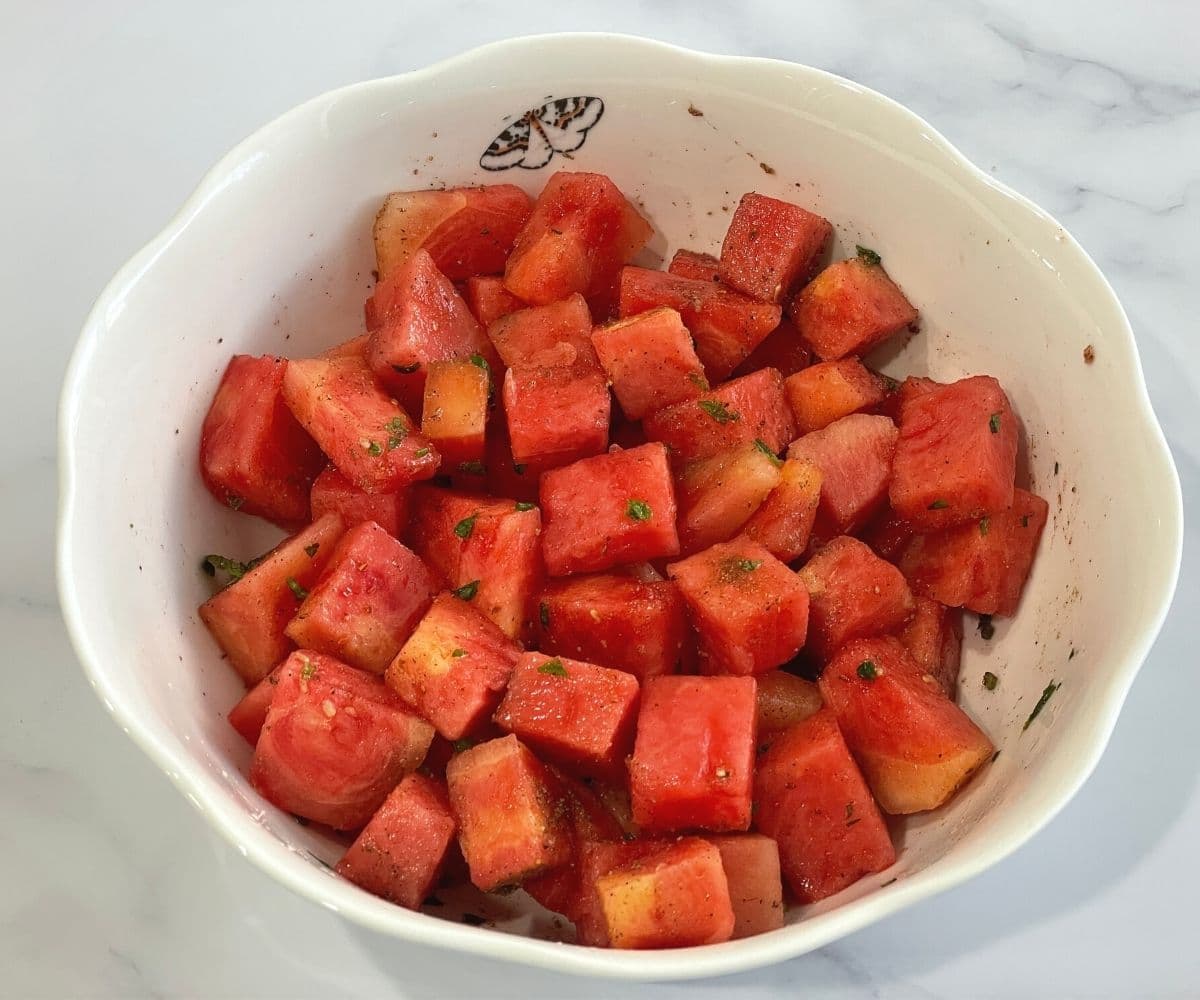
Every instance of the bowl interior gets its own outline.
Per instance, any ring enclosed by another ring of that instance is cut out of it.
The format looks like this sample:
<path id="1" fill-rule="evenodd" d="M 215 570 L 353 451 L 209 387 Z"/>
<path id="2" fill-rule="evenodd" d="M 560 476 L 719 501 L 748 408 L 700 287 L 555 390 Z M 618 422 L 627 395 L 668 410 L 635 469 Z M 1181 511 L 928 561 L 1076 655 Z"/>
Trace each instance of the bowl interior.
<path id="1" fill-rule="evenodd" d="M 919 120 L 884 99 L 823 73 L 785 64 L 707 57 L 630 39 L 578 37 L 507 42 L 415 75 L 374 82 L 319 98 L 255 134 L 218 167 L 166 233 L 119 276 L 91 316 L 64 393 L 63 592 L 69 620 L 100 695 L 226 835 L 292 885 L 393 933 L 573 967 L 610 972 L 581 949 L 485 946 L 480 931 L 404 914 L 330 878 L 315 858 L 334 859 L 340 848 L 263 803 L 242 777 L 249 753 L 224 719 L 241 688 L 194 613 L 211 588 L 197 567 L 206 552 L 250 556 L 274 540 L 273 530 L 222 508 L 203 490 L 196 469 L 199 427 L 218 378 L 232 352 L 308 355 L 361 332 L 362 303 L 372 285 L 371 219 L 389 190 L 490 182 L 517 183 L 535 194 L 556 169 L 597 170 L 610 175 L 656 226 L 647 258 L 657 262 L 681 246 L 716 252 L 738 196 L 751 189 L 797 202 L 834 221 L 837 257 L 869 245 L 922 312 L 922 332 L 876 358 L 890 374 L 995 374 L 1005 386 L 1025 426 L 1024 475 L 1051 503 L 1051 517 L 1021 611 L 985 643 L 968 615 L 961 684 L 963 703 L 1002 750 L 948 809 L 901 824 L 902 851 L 896 868 L 788 919 L 804 926 L 713 949 L 715 966 L 690 960 L 676 972 L 729 969 L 804 950 L 1002 857 L 1061 806 L 1093 765 L 1169 599 L 1178 552 L 1177 485 L 1148 405 L 1128 328 L 1111 292 L 1085 255 L 1054 222 L 969 167 Z M 605 109 L 579 149 L 538 169 L 483 170 L 479 156 L 505 125 L 553 97 L 600 97 Z M 451 901 L 438 916 L 481 907 L 502 927 L 543 938 L 562 932 L 518 894 L 499 902 Z M 1021 726 L 1050 681 L 1064 684 L 1028 732 Z M 631 956 L 624 968 L 661 973 L 663 957 Z M 984 668 L 1002 678 L 992 693 L 979 683 Z"/>

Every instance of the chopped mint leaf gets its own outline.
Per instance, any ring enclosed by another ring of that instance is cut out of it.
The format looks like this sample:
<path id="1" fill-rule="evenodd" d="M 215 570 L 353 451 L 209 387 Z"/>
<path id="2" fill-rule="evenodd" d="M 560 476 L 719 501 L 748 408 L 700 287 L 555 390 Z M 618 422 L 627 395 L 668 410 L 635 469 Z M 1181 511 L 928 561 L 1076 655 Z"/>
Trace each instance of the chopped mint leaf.
<path id="1" fill-rule="evenodd" d="M 1036 719 L 1055 692 L 1062 686 L 1061 683 L 1055 683 L 1053 681 L 1045 687 L 1038 701 L 1022 727 L 1022 732 L 1028 729 L 1032 722 Z"/>
<path id="2" fill-rule="evenodd" d="M 538 673 L 560 677 L 568 677 L 568 672 L 560 659 L 556 658 L 547 661 L 538 668 Z"/>
<path id="3" fill-rule="evenodd" d="M 304 601 L 308 596 L 308 591 L 297 581 L 292 577 L 288 577 L 286 581 L 288 587 L 298 601 Z"/>
<path id="4" fill-rule="evenodd" d="M 865 660 L 858 665 L 856 671 L 857 675 L 861 678 L 868 681 L 874 681 L 881 673 L 874 662 L 870 660 Z"/>
<path id="5" fill-rule="evenodd" d="M 481 580 L 473 580 L 457 588 L 452 591 L 453 595 L 464 601 L 469 601 L 473 600 L 477 593 Z"/>
<path id="6" fill-rule="evenodd" d="M 459 521 L 454 527 L 453 532 L 457 537 L 464 540 L 469 539 L 472 534 L 478 513 L 476 513 Z"/>
<path id="7" fill-rule="evenodd" d="M 627 503 L 626 512 L 628 517 L 634 521 L 643 522 L 649 520 L 652 515 L 651 509 L 645 501 L 637 499 L 630 499 Z"/>
<path id="8" fill-rule="evenodd" d="M 858 258 L 864 265 L 871 266 L 879 266 L 881 263 L 881 256 L 875 251 L 860 245 L 856 245 L 856 254 Z"/>
<path id="9" fill-rule="evenodd" d="M 783 466 L 783 462 L 774 451 L 760 438 L 754 439 L 754 446 L 760 451 L 767 456 L 775 467 L 779 468 Z"/>
<path id="10" fill-rule="evenodd" d="M 739 420 L 741 415 L 736 412 L 730 411 L 724 403 L 716 400 L 700 400 L 697 405 L 718 423 L 723 425 Z"/>

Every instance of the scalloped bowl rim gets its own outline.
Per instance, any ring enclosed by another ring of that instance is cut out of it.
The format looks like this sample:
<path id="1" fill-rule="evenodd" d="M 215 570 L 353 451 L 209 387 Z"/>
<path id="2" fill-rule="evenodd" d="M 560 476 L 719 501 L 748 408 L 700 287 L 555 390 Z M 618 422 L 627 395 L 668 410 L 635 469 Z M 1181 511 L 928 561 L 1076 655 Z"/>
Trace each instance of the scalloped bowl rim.
<path id="1" fill-rule="evenodd" d="M 70 639 L 94 690 L 121 729 L 149 756 L 230 844 L 289 889 L 374 931 L 410 941 L 571 973 L 632 980 L 686 979 L 747 970 L 807 953 L 924 899 L 958 885 L 998 863 L 1028 841 L 1065 806 L 1094 769 L 1108 741 L 1125 698 L 1167 615 L 1178 577 L 1182 548 L 1182 500 L 1178 476 L 1161 428 L 1153 412 L 1129 322 L 1111 286 L 1084 250 L 1046 211 L 979 169 L 928 123 L 896 101 L 835 74 L 783 60 L 710 54 L 636 36 L 605 33 L 559 33 L 513 38 L 488 44 L 414 71 L 357 83 L 324 93 L 285 112 L 244 139 L 210 169 L 168 224 L 116 273 L 90 311 L 65 375 L 59 408 L 59 495 L 57 569 L 60 603 Z M 227 802 L 215 780 L 162 740 L 154 727 L 123 703 L 122 691 L 110 682 L 101 657 L 89 638 L 86 613 L 74 588 L 73 540 L 81 501 L 73 434 L 77 406 L 108 311 L 126 295 L 246 160 L 248 150 L 331 102 L 403 80 L 412 85 L 448 74 L 482 56 L 530 45 L 592 43 L 597 41 L 705 64 L 737 64 L 748 72 L 796 73 L 850 90 L 900 125 L 924 134 L 929 162 L 954 169 L 959 180 L 1005 198 L 1011 211 L 1026 213 L 1060 234 L 1062 252 L 1076 256 L 1103 290 L 1110 328 L 1124 341 L 1141 422 L 1172 489 L 1159 512 L 1163 531 L 1173 538 L 1174 560 L 1162 577 L 1155 610 L 1131 646 L 1134 651 L 1107 680 L 1105 695 L 1094 717 L 1092 736 L 1071 779 L 1060 788 L 1056 799 L 1020 833 L 989 841 L 964 859 L 932 866 L 829 912 L 766 934 L 720 945 L 653 952 L 617 952 L 544 941 L 451 923 L 392 906 L 312 869 L 299 867 L 287 849 L 246 836 L 255 825 L 251 816 Z"/>

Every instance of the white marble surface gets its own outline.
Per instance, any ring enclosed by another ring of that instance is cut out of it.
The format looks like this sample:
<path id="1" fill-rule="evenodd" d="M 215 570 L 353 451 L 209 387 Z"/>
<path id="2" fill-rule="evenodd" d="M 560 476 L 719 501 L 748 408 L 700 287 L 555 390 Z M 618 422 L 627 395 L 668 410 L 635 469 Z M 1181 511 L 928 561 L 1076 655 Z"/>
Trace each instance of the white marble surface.
<path id="1" fill-rule="evenodd" d="M 1177 603 L 1095 776 L 1059 818 L 1019 854 L 976 881 L 811 956 L 755 974 L 680 986 L 632 987 L 578 981 L 407 946 L 360 931 L 279 888 L 207 832 L 197 815 L 111 723 L 88 688 L 64 635 L 53 592 L 54 408 L 63 367 L 89 304 L 118 265 L 162 225 L 212 161 L 260 123 L 313 94 L 348 82 L 410 69 L 486 40 L 538 30 L 599 29 L 645 34 L 712 51 L 777 56 L 827 68 L 881 90 L 925 115 L 971 157 L 1057 214 L 1098 260 L 1126 304 L 1137 333 L 1153 400 L 1176 453 L 1190 514 L 1200 515 L 1200 363 L 1195 321 L 1200 309 L 1200 76 L 1195 57 L 1200 11 L 1194 2 L 977 2 L 901 3 L 690 0 L 486 4 L 477 0 L 319 4 L 314 2 L 0 4 L 0 105 L 4 155 L 0 156 L 0 291 L 9 382 L 0 398 L 0 639 L 5 667 L 0 723 L 0 996 L 139 996 L 768 997 L 798 994 L 906 997 L 1200 996 L 1200 954 L 1194 934 L 1200 824 L 1195 718 L 1200 692 L 1190 629 L 1200 615 L 1200 562 L 1191 530 Z M 128 568 L 113 552 L 113 586 Z"/>

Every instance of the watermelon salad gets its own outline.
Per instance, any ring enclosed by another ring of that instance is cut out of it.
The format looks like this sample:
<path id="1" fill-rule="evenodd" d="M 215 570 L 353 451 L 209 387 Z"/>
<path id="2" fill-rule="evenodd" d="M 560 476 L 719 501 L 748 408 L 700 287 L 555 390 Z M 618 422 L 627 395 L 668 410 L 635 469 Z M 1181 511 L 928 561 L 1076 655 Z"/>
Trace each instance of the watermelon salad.
<path id="1" fill-rule="evenodd" d="M 815 903 L 895 864 L 897 856 L 887 818 L 939 809 L 995 757 L 994 743 L 956 702 L 964 608 L 986 618 L 1015 614 L 1048 514 L 1046 501 L 1015 485 L 1019 423 L 1001 384 L 982 373 L 948 383 L 882 375 L 862 359 L 883 340 L 917 331 L 918 312 L 870 248 L 831 263 L 832 223 L 802 207 L 752 192 L 741 198 L 718 254 L 680 249 L 665 270 L 637 265 L 653 229 L 607 176 L 560 171 L 534 200 L 513 185 L 390 194 L 373 227 L 379 277 L 364 310 L 365 333 L 314 358 L 232 357 L 202 426 L 200 468 L 207 489 L 229 510 L 270 520 L 289 535 L 266 555 L 208 556 L 204 565 L 221 586 L 198 612 L 247 690 L 228 720 L 254 749 L 248 778 L 267 801 L 305 821 L 333 829 L 349 844 L 336 872 L 399 907 L 420 908 L 439 886 L 469 882 L 485 893 L 521 890 L 573 924 L 581 945 L 661 949 L 718 942 L 781 928 L 787 905 Z"/>

